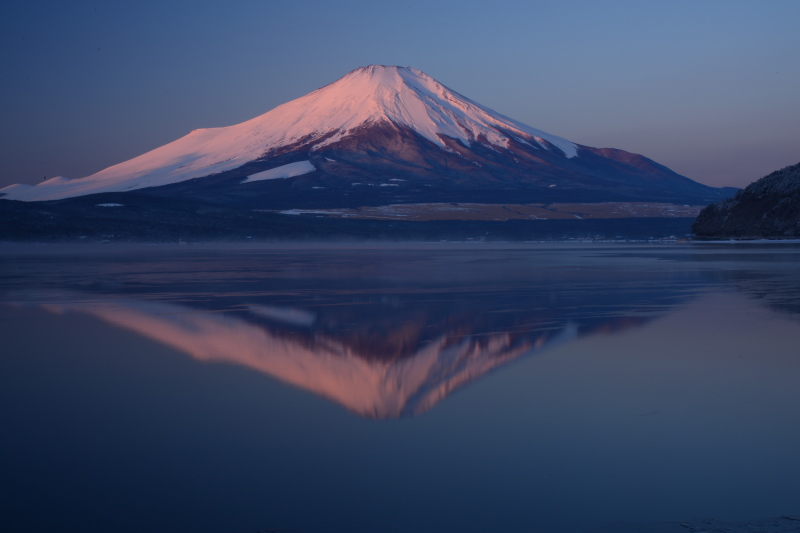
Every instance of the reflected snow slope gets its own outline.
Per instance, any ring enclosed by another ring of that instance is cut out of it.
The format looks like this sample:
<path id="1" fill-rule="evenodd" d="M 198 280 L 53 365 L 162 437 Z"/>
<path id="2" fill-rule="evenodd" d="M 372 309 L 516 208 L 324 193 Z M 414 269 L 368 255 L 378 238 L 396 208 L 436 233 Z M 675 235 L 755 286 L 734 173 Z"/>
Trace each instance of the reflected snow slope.
<path id="1" fill-rule="evenodd" d="M 289 530 L 350 533 L 531 531 L 577 533 L 780 530 L 794 527 L 788 518 L 754 521 L 757 517 L 797 516 L 800 499 L 800 387 L 800 246 L 788 244 L 616 245 L 436 245 L 89 246 L 0 245 L 0 391 L 6 492 L 2 531 L 79 531 L 83 533 L 151 533 Z"/>
<path id="2" fill-rule="evenodd" d="M 796 278 L 797 250 L 775 255 L 761 270 L 771 275 L 759 280 L 748 274 L 748 255 L 707 249 L 691 256 L 678 247 L 662 253 L 632 248 L 587 250 L 581 253 L 550 254 L 547 250 L 494 250 L 470 250 L 284 250 L 182 251 L 173 256 L 127 254 L 96 261 L 92 256 L 58 262 L 61 278 L 52 282 L 53 258 L 32 258 L 19 285 L 43 287 L 36 293 L 14 286 L 4 299 L 22 305 L 40 305 L 51 311 L 85 313 L 183 352 L 196 360 L 241 365 L 329 399 L 362 416 L 380 418 L 411 416 L 427 411 L 458 388 L 520 358 L 587 335 L 604 335 L 642 325 L 721 283 L 762 299 L 759 287 L 768 287 L 771 295 L 783 277 Z M 778 291 L 784 300 L 765 304 L 790 312 L 798 309 L 791 292 Z"/>
<path id="3" fill-rule="evenodd" d="M 252 369 L 328 398 L 361 415 L 376 418 L 388 418 L 419 414 L 429 409 L 457 388 L 516 358 L 577 337 L 577 326 L 568 325 L 560 331 L 527 338 L 519 338 L 508 332 L 478 337 L 463 334 L 454 339 L 443 335 L 398 358 L 364 357 L 353 346 L 324 334 L 304 336 L 277 333 L 235 317 L 209 313 L 198 313 L 185 306 L 148 302 L 116 302 L 107 303 L 44 304 L 51 311 L 61 313 L 70 311 L 86 313 L 172 347 L 201 361 L 233 363 Z"/>
<path id="4" fill-rule="evenodd" d="M 624 310 L 630 317 L 590 316 L 576 319 L 557 315 L 561 312 L 554 308 L 547 317 L 512 310 L 505 320 L 498 321 L 480 312 L 445 316 L 422 305 L 410 306 L 396 328 L 384 329 L 378 324 L 383 320 L 375 306 L 367 306 L 352 331 L 313 328 L 317 316 L 307 310 L 256 304 L 234 306 L 241 309 L 223 313 L 169 303 L 98 298 L 87 301 L 81 294 L 53 293 L 46 296 L 52 303 L 39 303 L 42 307 L 53 313 L 77 312 L 86 314 L 169 346 L 200 361 L 228 363 L 240 365 L 325 397 L 362 416 L 381 419 L 416 415 L 428 410 L 458 388 L 522 356 L 534 354 L 588 334 L 606 334 L 642 324 L 647 319 L 637 316 L 643 309 Z M 420 316 L 437 317 L 433 322 L 415 322 Z M 18 301 L 16 305 L 32 305 L 32 301 Z M 373 335 L 377 328 L 384 331 L 380 337 Z M 420 336 L 422 331 L 432 331 L 430 336 Z M 451 324 L 442 328 L 437 323 Z"/>
<path id="5" fill-rule="evenodd" d="M 589 334 L 609 333 L 641 324 L 687 296 L 682 290 L 667 291 L 651 283 L 647 276 L 598 270 L 564 269 L 548 255 L 533 257 L 513 251 L 487 252 L 386 250 L 372 253 L 330 250 L 312 253 L 286 251 L 227 257 L 212 255 L 199 262 L 189 258 L 140 260 L 126 255 L 119 261 L 105 259 L 106 272 L 84 280 L 85 275 L 98 269 L 62 261 L 62 281 L 34 295 L 15 293 L 12 301 L 43 305 L 52 311 L 86 313 L 172 347 L 200 361 L 223 362 L 244 366 L 330 399 L 353 412 L 372 418 L 393 418 L 423 413 L 460 387 L 516 359 Z M 624 278 L 630 283 L 625 290 L 608 290 Z"/>

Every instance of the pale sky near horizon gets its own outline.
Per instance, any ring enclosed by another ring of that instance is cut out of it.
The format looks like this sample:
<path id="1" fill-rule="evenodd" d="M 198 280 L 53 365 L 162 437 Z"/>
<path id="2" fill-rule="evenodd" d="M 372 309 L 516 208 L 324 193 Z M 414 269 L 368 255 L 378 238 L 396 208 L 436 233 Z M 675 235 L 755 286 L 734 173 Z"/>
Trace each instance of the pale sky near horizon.
<path id="1" fill-rule="evenodd" d="M 688 177 L 713 186 L 744 186 L 772 171 L 800 161 L 800 31 L 800 3 L 794 0 L 752 1 L 728 0 L 652 2 L 628 1 L 409 1 L 390 4 L 354 0 L 276 2 L 272 1 L 60 2 L 46 0 L 36 3 L 9 3 L 0 8 L 0 67 L 4 75 L 0 90 L 0 187 L 13 183 L 34 183 L 58 175 L 78 179 L 177 139 L 196 128 L 227 126 L 244 121 L 334 81 L 359 65 L 378 64 L 413 66 L 469 98 L 531 126 L 584 145 L 617 148 L 645 155 Z"/>

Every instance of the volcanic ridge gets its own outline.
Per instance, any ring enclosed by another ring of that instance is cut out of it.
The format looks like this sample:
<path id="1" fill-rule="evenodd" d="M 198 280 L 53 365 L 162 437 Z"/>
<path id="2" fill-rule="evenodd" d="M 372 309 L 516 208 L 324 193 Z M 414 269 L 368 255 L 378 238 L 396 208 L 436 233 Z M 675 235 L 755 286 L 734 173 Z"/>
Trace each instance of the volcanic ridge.
<path id="1" fill-rule="evenodd" d="M 374 65 L 354 70 L 337 81 L 243 123 L 227 127 L 195 130 L 178 140 L 84 178 L 71 180 L 59 176 L 34 186 L 19 184 L 0 189 L 0 199 L 28 201 L 54 201 L 101 193 L 131 193 L 204 202 L 238 208 L 275 210 L 442 203 L 523 204 L 626 202 L 655 202 L 702 206 L 729 196 L 733 191 L 712 188 L 690 180 L 645 157 L 616 149 L 587 147 L 531 127 L 504 116 L 453 91 L 422 72 L 413 68 Z"/>

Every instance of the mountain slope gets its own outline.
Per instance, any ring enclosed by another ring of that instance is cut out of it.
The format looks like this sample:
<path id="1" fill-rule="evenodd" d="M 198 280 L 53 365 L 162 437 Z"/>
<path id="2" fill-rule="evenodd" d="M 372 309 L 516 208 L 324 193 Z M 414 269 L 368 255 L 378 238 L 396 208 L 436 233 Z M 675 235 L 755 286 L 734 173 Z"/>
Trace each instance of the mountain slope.
<path id="1" fill-rule="evenodd" d="M 698 236 L 709 238 L 734 237 L 800 237 L 800 163 L 774 172 L 758 180 L 739 192 L 733 197 L 708 206 L 700 212 L 693 226 L 693 230 Z"/>
<path id="2" fill-rule="evenodd" d="M 508 201 L 589 201 L 640 200 L 703 204 L 723 198 L 726 193 L 691 181 L 644 157 L 619 150 L 588 148 L 517 122 L 460 95 L 416 69 L 375 65 L 356 69 L 335 82 L 244 123 L 228 127 L 196 130 L 173 142 L 82 179 L 54 178 L 35 186 L 16 185 L 0 190 L 4 198 L 28 201 L 54 200 L 89 194 L 147 189 L 154 194 L 192 197 L 251 208 L 349 206 L 430 201 L 470 201 L 480 198 L 490 203 Z"/>

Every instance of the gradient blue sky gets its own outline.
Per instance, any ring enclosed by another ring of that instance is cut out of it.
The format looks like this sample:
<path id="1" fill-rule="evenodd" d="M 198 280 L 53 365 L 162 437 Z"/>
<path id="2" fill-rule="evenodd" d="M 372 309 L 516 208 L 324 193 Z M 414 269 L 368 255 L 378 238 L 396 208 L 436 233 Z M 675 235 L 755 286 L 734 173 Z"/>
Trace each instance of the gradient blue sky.
<path id="1" fill-rule="evenodd" d="M 329 83 L 357 67 L 372 64 L 414 66 L 471 99 L 530 125 L 587 146 L 620 148 L 645 155 L 693 179 L 713 186 L 743 186 L 769 172 L 800 160 L 800 1 L 781 1 L 492 1 L 290 1 L 42 2 L 6 2 L 0 9 L 0 67 L 4 75 L 0 88 L 0 187 L 15 182 L 36 183 L 46 176 L 83 177 L 181 137 L 193 129 L 231 125 L 247 120 Z"/>

